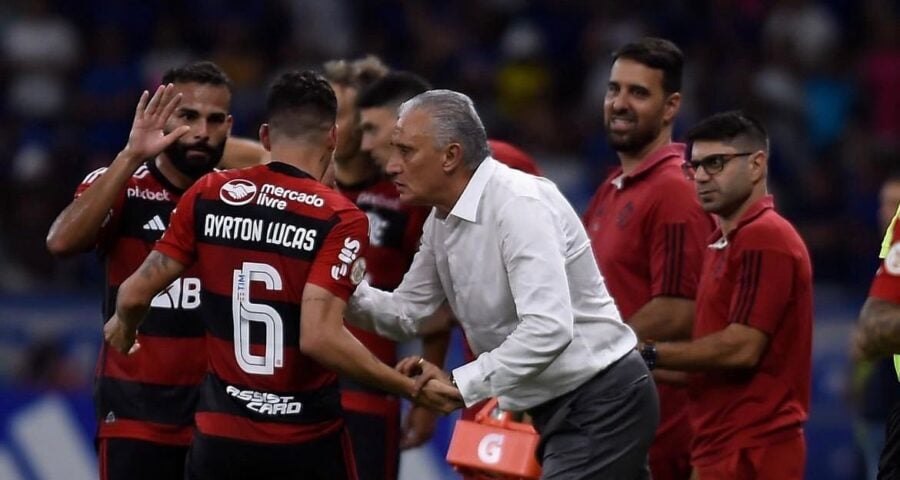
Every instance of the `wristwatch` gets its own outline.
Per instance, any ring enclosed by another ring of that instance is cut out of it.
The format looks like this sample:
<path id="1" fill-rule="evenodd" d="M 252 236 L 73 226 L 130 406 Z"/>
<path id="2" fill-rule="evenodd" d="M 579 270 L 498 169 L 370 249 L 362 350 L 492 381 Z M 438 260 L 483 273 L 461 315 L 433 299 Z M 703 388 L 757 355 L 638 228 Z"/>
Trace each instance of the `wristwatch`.
<path id="1" fill-rule="evenodd" d="M 656 366 L 658 357 L 657 350 L 656 346 L 654 341 L 650 340 L 644 342 L 639 351 L 648 369 L 653 370 Z"/>

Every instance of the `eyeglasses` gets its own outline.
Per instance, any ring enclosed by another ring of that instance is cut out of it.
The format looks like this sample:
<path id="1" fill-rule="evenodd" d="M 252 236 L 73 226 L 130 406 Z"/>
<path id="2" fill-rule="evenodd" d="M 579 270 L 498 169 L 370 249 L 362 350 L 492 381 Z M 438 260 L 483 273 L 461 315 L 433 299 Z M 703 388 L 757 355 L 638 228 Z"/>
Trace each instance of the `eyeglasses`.
<path id="1" fill-rule="evenodd" d="M 730 153 L 712 154 L 698 160 L 685 161 L 682 165 L 682 170 L 685 176 L 690 180 L 694 180 L 696 171 L 702 166 L 707 175 L 712 176 L 720 173 L 728 162 L 735 158 L 751 155 L 757 152 L 743 152 L 741 153 Z"/>

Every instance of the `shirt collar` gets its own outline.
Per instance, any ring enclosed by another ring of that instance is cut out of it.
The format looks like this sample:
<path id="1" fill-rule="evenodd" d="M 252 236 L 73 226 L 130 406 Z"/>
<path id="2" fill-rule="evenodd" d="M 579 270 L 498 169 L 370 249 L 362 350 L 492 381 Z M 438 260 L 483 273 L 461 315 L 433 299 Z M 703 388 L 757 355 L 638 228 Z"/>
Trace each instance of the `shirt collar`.
<path id="1" fill-rule="evenodd" d="M 497 161 L 488 155 L 482 162 L 473 174 L 459 198 L 449 214 L 463 220 L 474 223 L 476 220 L 479 203 L 483 196 L 487 183 L 492 176 L 497 167 Z"/>
<path id="2" fill-rule="evenodd" d="M 721 227 L 717 228 L 710 237 L 710 243 L 709 248 L 718 249 L 724 249 L 728 244 L 728 239 L 734 236 L 736 232 L 746 225 L 753 221 L 768 210 L 774 209 L 774 197 L 771 195 L 766 195 L 753 203 L 741 217 L 732 231 L 726 236 L 722 235 Z"/>
<path id="3" fill-rule="evenodd" d="M 272 171 L 299 178 L 306 178 L 316 180 L 313 176 L 306 172 L 292 165 L 274 160 L 266 164 L 267 168 Z"/>
<path id="4" fill-rule="evenodd" d="M 670 143 L 652 152 L 627 176 L 623 174 L 621 167 L 616 170 L 614 175 L 610 182 L 618 189 L 624 188 L 625 184 L 630 183 L 643 176 L 672 157 L 679 157 L 684 158 L 686 145 L 682 143 Z"/>
<path id="5" fill-rule="evenodd" d="M 167 190 L 179 196 L 185 192 L 185 189 L 180 188 L 170 181 L 162 172 L 156 164 L 156 158 L 150 158 L 144 163 L 153 177 Z"/>

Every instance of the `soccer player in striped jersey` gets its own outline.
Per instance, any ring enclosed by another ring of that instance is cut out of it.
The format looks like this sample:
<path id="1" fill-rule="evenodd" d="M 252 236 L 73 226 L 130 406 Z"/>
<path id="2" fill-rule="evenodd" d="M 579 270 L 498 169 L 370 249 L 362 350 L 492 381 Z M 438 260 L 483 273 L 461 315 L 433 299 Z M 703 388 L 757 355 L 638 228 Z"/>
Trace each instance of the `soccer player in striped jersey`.
<path id="1" fill-rule="evenodd" d="M 222 70 L 212 62 L 199 62 L 165 72 L 163 83 L 152 96 L 145 91 L 137 107 L 127 145 L 109 166 L 90 173 L 77 189 L 75 200 L 57 217 L 48 234 L 47 247 L 54 255 L 65 256 L 95 248 L 105 264 L 106 284 L 103 306 L 104 319 L 113 314 L 118 287 L 136 270 L 166 229 L 172 211 L 184 191 L 220 161 L 233 120 L 230 114 L 231 82 Z M 191 431 L 199 386 L 206 369 L 205 333 L 197 312 L 201 305 L 200 281 L 194 268 L 171 280 L 166 290 L 152 299 L 151 308 L 138 336 L 145 349 L 138 355 L 126 356 L 104 345 L 100 353 L 96 373 L 95 398 L 100 476 L 103 480 L 181 478 Z"/>
<path id="2" fill-rule="evenodd" d="M 105 327 L 106 338 L 118 351 L 140 356 L 142 348 L 134 335 L 154 295 L 189 268 L 198 269 L 204 303 L 200 313 L 206 325 L 210 372 L 205 377 L 196 416 L 196 430 L 186 466 L 186 478 L 295 478 L 333 480 L 358 478 L 344 424 L 337 379 L 337 373 L 402 397 L 411 398 L 415 390 L 413 381 L 376 359 L 342 324 L 346 301 L 365 274 L 365 254 L 368 247 L 368 222 L 365 215 L 338 192 L 319 183 L 336 147 L 336 97 L 323 77 L 310 72 L 287 72 L 272 85 L 267 101 L 267 123 L 260 128 L 260 141 L 271 153 L 272 161 L 266 165 L 211 174 L 199 180 L 181 199 L 165 234 L 137 272 L 129 277 L 119 290 L 116 312 Z M 427 388 L 415 398 L 418 403 L 438 410 L 447 403 Z"/>

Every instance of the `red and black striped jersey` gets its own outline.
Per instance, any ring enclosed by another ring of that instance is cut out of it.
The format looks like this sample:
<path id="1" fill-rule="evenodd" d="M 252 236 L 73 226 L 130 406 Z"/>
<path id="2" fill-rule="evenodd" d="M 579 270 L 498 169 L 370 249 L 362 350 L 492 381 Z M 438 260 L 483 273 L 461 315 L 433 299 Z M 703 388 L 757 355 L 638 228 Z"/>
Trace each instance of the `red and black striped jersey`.
<path id="1" fill-rule="evenodd" d="M 369 219 L 369 252 L 367 256 L 367 271 L 366 278 L 368 283 L 379 289 L 391 291 L 398 286 L 408 269 L 417 250 L 424 222 L 431 210 L 424 207 L 409 206 L 401 204 L 395 185 L 388 178 L 379 178 L 373 182 L 355 186 L 338 185 L 338 190 L 354 203 Z M 371 351 L 383 362 L 389 365 L 396 364 L 396 343 L 369 331 L 360 329 L 348 324 L 347 328 Z M 362 390 L 370 390 L 365 386 Z M 357 385 L 350 387 L 356 389 Z"/>
<path id="2" fill-rule="evenodd" d="M 201 280 L 203 307 L 200 312 L 206 326 L 210 371 L 204 381 L 196 418 L 197 429 L 204 434 L 260 443 L 296 443 L 312 440 L 335 431 L 343 425 L 336 374 L 299 351 L 301 302 L 306 283 L 318 285 L 346 301 L 365 274 L 368 222 L 365 215 L 343 196 L 290 165 L 275 162 L 250 168 L 210 174 L 197 181 L 185 194 L 172 216 L 170 228 L 156 246 L 158 251 L 196 269 Z"/>
<path id="3" fill-rule="evenodd" d="M 194 270 L 188 270 L 165 291 L 153 299 L 149 313 L 140 328 L 138 340 L 143 348 L 137 353 L 128 357 L 104 346 L 98 360 L 95 399 L 99 438 L 118 437 L 134 438 L 168 444 L 186 445 L 190 442 L 194 411 L 201 382 L 206 370 L 204 329 L 197 312 L 201 305 L 200 282 Z M 106 287 L 103 308 L 104 321 L 114 313 L 118 286 L 139 267 L 167 227 L 170 215 L 183 191 L 170 183 L 150 160 L 136 170 L 120 193 L 102 226 L 97 245 L 98 252 L 105 261 Z M 107 169 L 101 168 L 88 175 L 76 191 L 77 198 Z"/>

